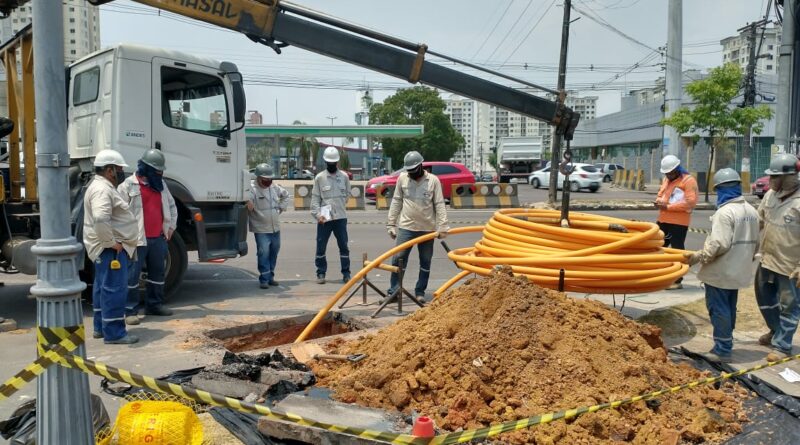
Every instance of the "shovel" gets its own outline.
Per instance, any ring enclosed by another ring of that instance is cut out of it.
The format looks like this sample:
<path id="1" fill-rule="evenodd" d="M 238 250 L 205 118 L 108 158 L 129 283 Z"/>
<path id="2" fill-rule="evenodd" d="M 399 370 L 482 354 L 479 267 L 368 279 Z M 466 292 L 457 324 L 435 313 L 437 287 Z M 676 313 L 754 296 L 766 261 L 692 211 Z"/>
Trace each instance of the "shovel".
<path id="1" fill-rule="evenodd" d="M 337 355 L 333 354 L 326 354 L 320 345 L 312 343 L 300 343 L 291 345 L 291 353 L 298 361 L 304 364 L 307 364 L 316 359 L 329 360 L 348 361 L 352 363 L 358 362 L 366 358 L 366 354 Z"/>

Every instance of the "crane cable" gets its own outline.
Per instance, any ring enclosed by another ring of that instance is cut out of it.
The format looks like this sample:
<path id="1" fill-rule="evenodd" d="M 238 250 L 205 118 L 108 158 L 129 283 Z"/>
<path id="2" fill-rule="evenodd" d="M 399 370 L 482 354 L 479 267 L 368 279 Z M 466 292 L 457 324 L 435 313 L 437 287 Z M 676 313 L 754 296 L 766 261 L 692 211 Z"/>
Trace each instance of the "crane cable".
<path id="1" fill-rule="evenodd" d="M 534 283 L 544 287 L 555 289 L 559 288 L 563 268 L 563 290 L 585 293 L 625 294 L 651 292 L 665 289 L 688 271 L 682 250 L 663 247 L 664 235 L 654 223 L 633 221 L 598 215 L 570 212 L 569 227 L 561 227 L 561 213 L 555 210 L 510 208 L 498 210 L 484 226 L 463 227 L 451 229 L 448 234 L 454 235 L 466 233 L 483 232 L 483 237 L 471 247 L 453 249 L 447 256 L 463 270 L 434 292 L 437 297 L 460 280 L 472 273 L 484 276 L 489 275 L 495 266 L 510 266 L 515 275 L 525 276 Z M 396 246 L 377 257 L 353 276 L 327 303 L 297 338 L 294 343 L 304 342 L 317 325 L 342 297 L 371 270 L 393 255 L 418 244 L 434 239 L 439 234 L 432 232 Z"/>

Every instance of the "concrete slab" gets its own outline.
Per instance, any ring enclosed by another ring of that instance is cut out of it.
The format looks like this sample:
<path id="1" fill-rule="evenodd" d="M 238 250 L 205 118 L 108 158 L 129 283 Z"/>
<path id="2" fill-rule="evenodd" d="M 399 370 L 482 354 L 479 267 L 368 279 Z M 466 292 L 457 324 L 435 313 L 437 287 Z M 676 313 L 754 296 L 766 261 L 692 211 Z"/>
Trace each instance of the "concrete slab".
<path id="1" fill-rule="evenodd" d="M 773 350 L 759 344 L 757 339 L 734 331 L 734 348 L 732 352 L 732 361 L 729 365 L 736 370 L 746 369 L 764 363 L 766 356 Z M 786 394 L 796 397 L 800 397 L 800 383 L 790 383 L 778 374 L 788 368 L 800 374 L 800 362 L 794 360 L 784 364 L 775 366 L 754 372 L 754 375 Z M 690 351 L 699 354 L 707 353 L 713 346 L 713 339 L 705 335 L 699 335 L 680 345 Z M 797 353 L 797 347 L 794 352 Z"/>
<path id="2" fill-rule="evenodd" d="M 321 422 L 342 426 L 401 433 L 409 433 L 411 429 L 410 425 L 406 424 L 401 413 L 390 413 L 386 411 L 358 406 L 302 394 L 291 394 L 276 405 L 276 409 L 294 414 Z M 281 439 L 299 440 L 305 442 L 316 444 L 366 444 L 375 442 L 346 434 L 314 428 L 305 427 L 295 424 L 262 417 L 259 421 L 258 429 L 264 434 Z"/>

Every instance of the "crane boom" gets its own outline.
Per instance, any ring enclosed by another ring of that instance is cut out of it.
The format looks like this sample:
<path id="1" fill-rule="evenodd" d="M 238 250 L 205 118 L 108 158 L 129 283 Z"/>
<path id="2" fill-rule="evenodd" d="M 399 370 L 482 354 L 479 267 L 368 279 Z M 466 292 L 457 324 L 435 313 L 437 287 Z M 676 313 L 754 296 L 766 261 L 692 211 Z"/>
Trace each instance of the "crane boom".
<path id="1" fill-rule="evenodd" d="M 554 101 L 424 60 L 429 48 L 423 44 L 414 44 L 329 17 L 309 11 L 279 0 L 133 0 L 140 3 L 243 33 L 253 40 L 268 45 L 280 53 L 280 48 L 290 45 L 415 83 L 420 83 L 451 92 L 547 122 L 569 141 L 581 116 L 565 105 L 561 100 Z M 99 5 L 113 0 L 89 0 L 92 4 Z M 498 73 L 493 73 L 509 79 L 514 79 Z"/>

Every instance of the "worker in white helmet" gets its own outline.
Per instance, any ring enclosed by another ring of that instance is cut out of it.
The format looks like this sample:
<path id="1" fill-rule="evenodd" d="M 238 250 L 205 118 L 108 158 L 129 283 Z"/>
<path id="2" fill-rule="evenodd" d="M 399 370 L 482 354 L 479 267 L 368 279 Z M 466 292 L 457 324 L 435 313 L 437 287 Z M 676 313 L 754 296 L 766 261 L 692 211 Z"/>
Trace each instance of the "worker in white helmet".
<path id="1" fill-rule="evenodd" d="M 752 286 L 756 265 L 754 257 L 757 249 L 759 232 L 758 213 L 742 196 L 741 179 L 738 173 L 729 167 L 716 172 L 713 179 L 715 191 L 717 195 L 717 210 L 711 218 L 712 225 L 711 232 L 700 251 L 685 254 L 690 265 L 701 263 L 701 268 L 697 275 L 698 279 L 704 283 L 706 304 L 713 329 L 714 346 L 706 356 L 713 361 L 730 362 L 733 345 L 733 330 L 735 325 L 738 295 L 738 289 Z"/>
<path id="2" fill-rule="evenodd" d="M 667 155 L 662 159 L 660 171 L 665 177 L 659 190 L 654 204 L 659 210 L 657 222 L 664 235 L 664 246 L 679 249 L 685 249 L 685 241 L 691 219 L 691 214 L 696 206 L 698 189 L 696 180 L 680 165 L 680 161 L 675 155 Z M 682 289 L 682 277 L 668 287 L 669 290 Z"/>
<path id="3" fill-rule="evenodd" d="M 771 347 L 782 354 L 791 354 L 793 338 L 800 320 L 800 181 L 797 176 L 800 171 L 800 162 L 794 154 L 779 154 L 772 158 L 769 168 L 765 172 L 769 177 L 770 188 L 762 199 L 758 212 L 763 229 L 760 237 L 759 254 L 761 261 L 755 276 L 755 292 L 760 311 L 770 331 L 759 338 L 759 343 Z"/>
<path id="4" fill-rule="evenodd" d="M 326 164 L 326 170 L 319 173 L 315 177 L 312 190 L 311 213 L 317 222 L 315 260 L 317 283 L 323 285 L 326 281 L 327 266 L 326 251 L 331 234 L 335 236 L 339 250 L 342 278 L 342 282 L 347 283 L 351 277 L 348 241 L 346 206 L 350 189 L 350 182 L 347 174 L 337 168 L 340 156 L 337 147 L 329 146 L 323 151 L 323 159 Z"/>
<path id="5" fill-rule="evenodd" d="M 94 310 L 94 338 L 103 338 L 106 344 L 132 344 L 138 341 L 137 337 L 127 333 L 125 323 L 125 308 L 128 291 L 128 262 L 134 260 L 139 239 L 139 226 L 137 220 L 116 188 L 125 178 L 123 168 L 128 166 L 120 153 L 113 150 L 102 150 L 96 156 L 94 162 L 95 176 L 87 188 L 84 198 L 84 212 L 83 239 L 87 254 L 94 264 L 93 302 Z"/>

